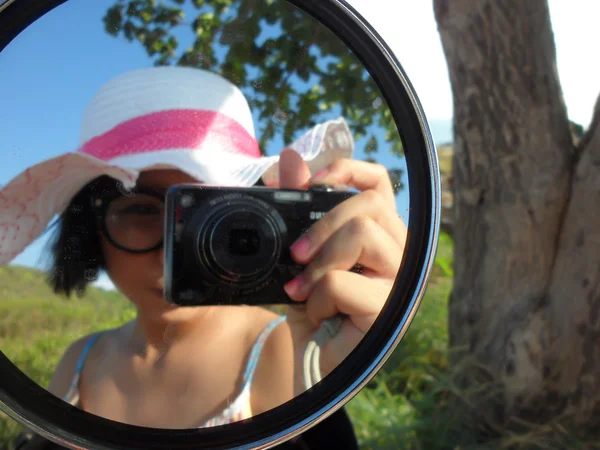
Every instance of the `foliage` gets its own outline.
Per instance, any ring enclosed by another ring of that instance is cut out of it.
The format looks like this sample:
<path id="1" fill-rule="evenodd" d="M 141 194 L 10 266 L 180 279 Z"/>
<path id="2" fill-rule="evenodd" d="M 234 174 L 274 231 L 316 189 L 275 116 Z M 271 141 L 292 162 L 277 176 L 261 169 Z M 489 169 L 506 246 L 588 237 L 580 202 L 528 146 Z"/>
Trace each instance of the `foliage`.
<path id="1" fill-rule="evenodd" d="M 346 45 L 329 30 L 299 9 L 287 2 L 279 2 L 275 8 L 273 0 L 169 0 L 158 3 L 154 0 L 116 0 L 103 19 L 106 32 L 110 35 L 141 44 L 155 65 L 177 65 L 201 68 L 221 74 L 239 87 L 248 99 L 251 109 L 259 114 L 257 130 L 260 147 L 265 150 L 278 133 L 282 133 L 284 142 L 291 143 L 298 133 L 336 115 L 345 117 L 357 140 L 364 139 L 366 144 L 363 152 L 371 157 L 385 144 L 394 155 L 401 156 L 404 150 L 393 119 L 376 84 L 362 64 Z M 398 168 L 390 172 L 392 179 L 400 178 Z"/>
<path id="2" fill-rule="evenodd" d="M 46 276 L 39 271 L 17 266 L 0 266 L 0 349 L 24 373 L 45 388 L 60 358 L 70 343 L 79 338 L 95 331 L 120 325 L 134 317 L 135 311 L 131 305 L 123 296 L 116 292 L 89 287 L 82 298 L 75 297 L 68 299 L 55 295 L 46 283 Z M 20 430 L 19 425 L 4 415 L 0 413 L 0 449 L 4 449 Z"/>

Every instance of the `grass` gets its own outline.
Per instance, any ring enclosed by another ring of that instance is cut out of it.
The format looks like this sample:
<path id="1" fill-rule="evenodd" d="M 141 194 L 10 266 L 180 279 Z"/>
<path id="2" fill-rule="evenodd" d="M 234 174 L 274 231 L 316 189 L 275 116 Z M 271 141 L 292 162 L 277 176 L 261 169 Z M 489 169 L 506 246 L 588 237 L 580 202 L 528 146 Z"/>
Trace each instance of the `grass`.
<path id="1" fill-rule="evenodd" d="M 379 374 L 346 407 L 352 420 L 362 449 L 426 450 L 549 449 L 600 449 L 599 441 L 572 431 L 560 417 L 551 423 L 528 426 L 522 423 L 518 434 L 508 427 L 498 429 L 483 442 L 466 424 L 470 412 L 481 413 L 477 401 L 495 392 L 493 386 L 481 386 L 468 392 L 461 391 L 448 368 L 447 302 L 452 283 L 453 251 L 451 238 L 442 233 L 431 279 L 421 306 L 408 332 Z M 0 349 L 27 375 L 43 386 L 47 386 L 51 374 L 67 345 L 84 334 L 114 326 L 132 318 L 135 312 L 120 294 L 91 288 L 83 299 L 64 300 L 53 295 L 38 272 L 18 267 L 0 268 Z M 0 412 L 0 450 L 20 432 L 20 426 Z"/>
<path id="2" fill-rule="evenodd" d="M 35 381 L 44 387 L 48 385 L 52 373 L 64 351 L 72 341 L 86 334 L 122 323 L 134 317 L 134 310 L 120 294 L 91 287 L 83 299 L 76 298 L 68 300 L 54 295 L 44 281 L 44 277 L 37 271 L 21 267 L 8 266 L 0 268 L 0 349 L 17 367 Z M 20 431 L 20 426 L 0 412 L 0 448 L 4 448 Z"/>

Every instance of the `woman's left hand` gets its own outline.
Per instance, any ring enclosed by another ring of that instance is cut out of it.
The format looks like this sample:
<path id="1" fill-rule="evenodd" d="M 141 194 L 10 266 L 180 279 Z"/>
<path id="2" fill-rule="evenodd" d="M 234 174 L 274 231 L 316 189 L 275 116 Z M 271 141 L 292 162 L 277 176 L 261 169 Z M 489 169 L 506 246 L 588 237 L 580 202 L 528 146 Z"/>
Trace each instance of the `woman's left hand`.
<path id="1" fill-rule="evenodd" d="M 290 249 L 295 261 L 306 266 L 304 272 L 286 285 L 285 289 L 291 299 L 307 303 L 290 307 L 287 316 L 294 346 L 296 391 L 303 390 L 302 356 L 307 345 L 324 320 L 341 313 L 345 318 L 337 335 L 326 342 L 321 349 L 321 370 L 323 378 L 345 359 L 365 335 L 379 314 L 390 293 L 401 264 L 406 238 L 406 226 L 398 215 L 391 181 L 385 167 L 368 162 L 346 159 L 336 161 L 324 171 L 312 177 L 306 164 L 296 152 L 286 149 L 281 154 L 279 173 L 279 188 L 307 189 L 311 183 L 353 187 L 362 192 L 338 205 L 309 229 Z M 350 271 L 357 262 L 364 268 L 360 274 Z"/>

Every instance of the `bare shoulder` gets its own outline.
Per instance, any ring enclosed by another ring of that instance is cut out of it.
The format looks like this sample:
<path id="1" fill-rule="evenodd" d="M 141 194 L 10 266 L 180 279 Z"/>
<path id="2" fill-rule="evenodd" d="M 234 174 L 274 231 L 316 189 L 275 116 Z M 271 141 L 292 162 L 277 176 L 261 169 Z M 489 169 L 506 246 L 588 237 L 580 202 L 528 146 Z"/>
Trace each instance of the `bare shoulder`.
<path id="1" fill-rule="evenodd" d="M 281 315 L 267 309 L 260 307 L 249 307 L 243 312 L 248 324 L 248 337 L 253 344 L 262 332 L 274 321 L 282 317 Z M 287 322 L 283 321 L 270 331 L 266 340 L 263 344 L 263 348 L 261 352 L 261 361 L 264 355 L 269 355 L 273 356 L 287 349 L 286 344 L 291 344 L 291 337 Z"/>
<path id="2" fill-rule="evenodd" d="M 48 391 L 61 398 L 65 396 L 69 390 L 74 377 L 79 359 L 83 352 L 85 347 L 89 342 L 98 333 L 93 333 L 78 339 L 69 345 L 69 346 L 63 354 L 57 366 L 48 386 Z M 122 327 L 103 331 L 101 340 L 110 340 L 115 339 L 115 336 Z M 98 345 L 93 346 L 95 351 Z"/>
<path id="3" fill-rule="evenodd" d="M 251 396 L 253 414 L 259 414 L 280 405 L 293 397 L 293 346 L 290 332 L 287 322 L 283 321 L 271 330 L 263 345 L 255 372 L 251 389 Z M 282 316 L 263 308 L 254 308 L 258 310 L 253 312 L 256 316 L 256 329 L 257 336 L 273 321 Z"/>
<path id="4" fill-rule="evenodd" d="M 247 343 L 253 343 L 264 329 L 269 325 L 269 323 L 281 316 L 274 312 L 262 307 L 250 306 L 232 306 L 226 313 L 227 319 L 234 323 L 238 333 L 242 332 L 246 338 Z"/>
<path id="5" fill-rule="evenodd" d="M 83 351 L 85 346 L 94 335 L 95 334 L 91 334 L 78 339 L 69 345 L 69 346 L 63 354 L 57 366 L 48 386 L 48 391 L 57 396 L 62 398 L 66 395 L 71 385 L 73 377 L 75 373 L 78 360 Z"/>

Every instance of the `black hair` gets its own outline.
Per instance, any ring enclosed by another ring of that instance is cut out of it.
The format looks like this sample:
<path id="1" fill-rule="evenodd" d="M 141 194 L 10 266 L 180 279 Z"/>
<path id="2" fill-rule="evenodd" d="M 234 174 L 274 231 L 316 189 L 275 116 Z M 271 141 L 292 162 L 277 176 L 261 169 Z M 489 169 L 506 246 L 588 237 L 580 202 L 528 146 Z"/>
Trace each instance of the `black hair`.
<path id="1" fill-rule="evenodd" d="M 118 188 L 117 180 L 107 176 L 102 176 L 93 180 L 81 189 L 72 199 L 58 220 L 51 244 L 50 254 L 51 262 L 48 274 L 48 282 L 54 293 L 71 297 L 74 291 L 80 298 L 84 293 L 88 284 L 96 280 L 100 271 L 105 268 L 105 263 L 101 243 L 102 238 L 92 203 L 94 198 L 103 197 L 106 193 L 111 192 Z"/>
<path id="2" fill-rule="evenodd" d="M 57 222 L 50 251 L 50 268 L 48 272 L 48 282 L 54 293 L 71 297 L 74 291 L 79 297 L 84 295 L 87 285 L 96 280 L 101 270 L 105 269 L 105 262 L 101 244 L 102 235 L 99 226 L 98 219 L 94 211 L 92 204 L 93 199 L 112 194 L 118 187 L 118 181 L 108 176 L 102 176 L 93 180 L 81 189 L 73 198 Z M 264 186 L 262 179 L 258 179 L 254 186 Z"/>

